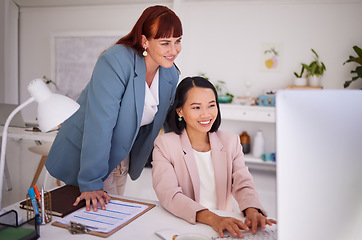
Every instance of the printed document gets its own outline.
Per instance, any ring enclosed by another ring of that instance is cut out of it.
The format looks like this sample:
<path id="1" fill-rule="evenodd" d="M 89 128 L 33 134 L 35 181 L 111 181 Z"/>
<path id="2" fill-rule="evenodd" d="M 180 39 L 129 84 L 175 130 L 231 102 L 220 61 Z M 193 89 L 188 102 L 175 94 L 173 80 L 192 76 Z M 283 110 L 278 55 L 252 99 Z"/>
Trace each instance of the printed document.
<path id="1" fill-rule="evenodd" d="M 107 233 L 111 231 L 120 226 L 144 211 L 150 206 L 147 205 L 124 201 L 115 200 L 111 200 L 106 206 L 106 210 L 101 210 L 99 203 L 98 204 L 98 212 L 86 211 L 85 208 L 80 209 L 72 213 L 61 219 L 57 220 L 57 222 L 68 225 L 70 225 L 70 221 L 78 223 L 86 226 L 90 230 L 98 232 Z"/>

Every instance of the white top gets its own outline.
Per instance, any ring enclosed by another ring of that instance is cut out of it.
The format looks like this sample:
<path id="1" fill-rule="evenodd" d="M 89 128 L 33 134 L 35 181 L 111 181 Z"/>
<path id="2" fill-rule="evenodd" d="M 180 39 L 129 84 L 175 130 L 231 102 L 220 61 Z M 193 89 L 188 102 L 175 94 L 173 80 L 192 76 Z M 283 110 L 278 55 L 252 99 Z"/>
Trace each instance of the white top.
<path id="1" fill-rule="evenodd" d="M 152 82 L 150 88 L 145 81 L 145 96 L 144 109 L 141 122 L 141 126 L 143 126 L 151 123 L 154 119 L 154 117 L 158 110 L 159 98 L 159 70 L 157 70 L 157 71 Z"/>
<path id="2" fill-rule="evenodd" d="M 199 152 L 194 150 L 194 154 L 196 161 L 200 178 L 200 204 L 209 209 L 217 210 L 217 199 L 215 185 L 215 180 L 213 164 L 212 165 L 211 151 L 205 152 Z"/>

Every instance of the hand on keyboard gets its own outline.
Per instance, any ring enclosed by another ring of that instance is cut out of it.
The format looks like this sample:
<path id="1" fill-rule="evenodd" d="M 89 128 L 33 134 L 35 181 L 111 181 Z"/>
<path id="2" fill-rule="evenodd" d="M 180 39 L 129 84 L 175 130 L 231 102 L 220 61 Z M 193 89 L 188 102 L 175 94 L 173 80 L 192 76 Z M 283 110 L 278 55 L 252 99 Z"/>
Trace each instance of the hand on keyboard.
<path id="1" fill-rule="evenodd" d="M 229 240 L 277 240 L 277 226 L 275 225 L 271 225 L 273 226 L 267 226 L 265 229 L 259 228 L 258 229 L 256 233 L 257 234 L 252 234 L 252 232 L 251 231 L 245 232 L 243 230 L 243 238 L 232 237 L 232 235 L 230 234 L 225 234 L 224 238 L 219 237 L 219 236 L 210 238 L 213 240 L 223 240 L 221 239 Z"/>

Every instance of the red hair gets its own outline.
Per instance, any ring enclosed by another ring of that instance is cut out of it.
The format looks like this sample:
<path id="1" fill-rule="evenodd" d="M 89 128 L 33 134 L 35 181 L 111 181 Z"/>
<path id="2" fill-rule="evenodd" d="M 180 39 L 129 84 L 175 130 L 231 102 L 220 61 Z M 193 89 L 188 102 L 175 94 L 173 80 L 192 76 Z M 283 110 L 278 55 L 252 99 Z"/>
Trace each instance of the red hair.
<path id="1" fill-rule="evenodd" d="M 180 20 L 176 14 L 171 10 L 164 6 L 159 5 L 155 5 L 147 8 L 143 12 L 131 31 L 131 32 L 117 41 L 116 44 L 122 44 L 134 48 L 141 57 L 144 50 L 142 44 L 142 34 L 148 39 L 152 38 L 156 39 L 161 38 L 167 38 L 172 37 L 176 38 L 182 36 L 182 25 Z"/>

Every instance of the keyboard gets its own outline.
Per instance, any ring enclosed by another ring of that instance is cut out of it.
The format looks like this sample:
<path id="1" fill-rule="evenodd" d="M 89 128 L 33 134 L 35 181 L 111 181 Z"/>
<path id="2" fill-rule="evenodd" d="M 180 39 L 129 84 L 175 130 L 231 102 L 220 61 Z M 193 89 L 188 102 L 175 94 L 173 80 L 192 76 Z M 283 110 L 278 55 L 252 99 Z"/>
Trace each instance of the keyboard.
<path id="1" fill-rule="evenodd" d="M 224 238 L 218 237 L 213 237 L 210 239 L 215 240 L 260 240 L 277 240 L 277 225 L 273 224 L 275 225 L 269 226 L 267 226 L 266 229 L 258 229 L 257 233 L 254 235 L 250 232 L 252 231 L 244 232 L 243 233 L 243 238 L 234 237 L 231 235 L 225 235 Z"/>

